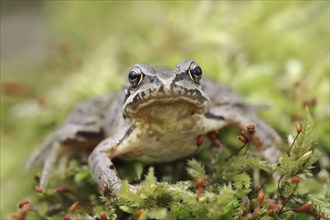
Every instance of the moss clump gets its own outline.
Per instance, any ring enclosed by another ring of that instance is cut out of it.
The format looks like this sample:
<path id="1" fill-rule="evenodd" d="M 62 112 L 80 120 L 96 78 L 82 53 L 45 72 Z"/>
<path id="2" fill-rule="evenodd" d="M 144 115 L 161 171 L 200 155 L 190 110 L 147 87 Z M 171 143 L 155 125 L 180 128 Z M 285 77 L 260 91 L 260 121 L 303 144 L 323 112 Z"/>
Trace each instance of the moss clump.
<path id="1" fill-rule="evenodd" d="M 87 167 L 72 161 L 64 176 L 59 172 L 53 182 L 62 183 L 61 187 L 54 188 L 54 184 L 44 193 L 38 196 L 34 202 L 34 211 L 30 211 L 36 216 L 57 218 L 65 216 L 73 219 L 82 218 L 95 218 L 101 217 L 109 219 L 180 219 L 290 219 L 308 215 L 317 218 L 330 218 L 329 208 L 328 210 L 329 194 L 308 194 L 309 190 L 315 188 L 326 189 L 327 182 L 313 180 L 312 170 L 315 164 L 320 157 L 320 153 L 313 145 L 312 136 L 313 120 L 307 110 L 301 132 L 299 129 L 296 140 L 293 144 L 290 153 L 285 152 L 281 155 L 277 164 L 273 165 L 252 156 L 250 151 L 232 154 L 228 145 L 222 154 L 218 149 L 207 149 L 214 152 L 198 159 L 186 160 L 187 180 L 171 183 L 162 180 L 162 175 L 155 176 L 154 167 L 149 167 L 147 173 L 141 181 L 139 189 L 133 192 L 129 190 L 128 182 L 124 181 L 118 197 L 103 196 L 98 199 L 95 185 L 90 177 Z M 175 176 L 175 168 L 170 171 Z M 139 168 L 134 176 L 139 176 Z"/>

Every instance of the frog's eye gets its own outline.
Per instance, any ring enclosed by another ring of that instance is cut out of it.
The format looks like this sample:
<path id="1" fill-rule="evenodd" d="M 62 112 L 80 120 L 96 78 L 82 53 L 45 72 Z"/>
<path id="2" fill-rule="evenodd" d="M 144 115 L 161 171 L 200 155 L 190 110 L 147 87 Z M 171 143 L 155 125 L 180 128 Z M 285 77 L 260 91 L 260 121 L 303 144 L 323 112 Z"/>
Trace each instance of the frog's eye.
<path id="1" fill-rule="evenodd" d="M 133 69 L 129 72 L 128 77 L 129 83 L 134 87 L 138 86 L 142 81 L 144 76 L 140 69 Z"/>
<path id="2" fill-rule="evenodd" d="M 194 63 L 190 66 L 189 71 L 189 75 L 192 80 L 197 83 L 199 83 L 200 79 L 201 81 L 202 75 L 202 70 L 200 66 L 195 63 Z"/>

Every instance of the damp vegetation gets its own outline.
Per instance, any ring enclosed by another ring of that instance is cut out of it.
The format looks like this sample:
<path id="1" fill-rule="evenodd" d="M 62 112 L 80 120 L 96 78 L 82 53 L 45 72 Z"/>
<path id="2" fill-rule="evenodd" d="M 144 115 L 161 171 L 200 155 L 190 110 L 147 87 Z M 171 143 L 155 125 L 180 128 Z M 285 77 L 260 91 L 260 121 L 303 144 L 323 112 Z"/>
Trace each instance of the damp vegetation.
<path id="1" fill-rule="evenodd" d="M 54 217 L 63 217 L 67 219 L 159 219 L 278 219 L 306 218 L 311 215 L 317 219 L 327 219 L 330 215 L 326 180 L 317 180 L 313 178 L 312 171 L 321 154 L 312 138 L 314 124 L 307 108 L 302 124 L 298 123 L 296 129 L 296 137 L 290 146 L 287 146 L 288 152 L 283 152 L 276 164 L 270 164 L 255 157 L 253 153 L 248 150 L 239 152 L 229 147 L 221 152 L 218 148 L 209 149 L 212 153 L 199 158 L 187 160 L 185 165 L 186 173 L 185 180 L 174 182 L 163 180 L 164 176 L 157 176 L 153 167 L 145 168 L 139 163 L 131 163 L 132 173 L 136 181 L 140 181 L 140 188 L 133 192 L 129 190 L 128 182 L 124 181 L 118 197 L 99 196 L 86 165 L 79 165 L 74 159 L 65 173 L 58 173 L 54 178 L 53 183 L 62 184 L 57 186 L 53 184 L 44 192 L 39 194 L 31 201 L 23 200 L 20 204 L 20 212 L 12 215 L 13 219 L 22 219 Z M 244 139 L 243 149 L 249 147 L 249 139 Z M 141 176 L 142 170 L 146 168 L 146 174 Z M 318 189 L 319 194 L 309 193 Z"/>
<path id="2" fill-rule="evenodd" d="M 24 219 L 91 219 L 95 220 L 118 219 L 264 219 L 330 219 L 329 171 L 330 167 L 329 118 L 329 4 L 325 1 L 271 1 L 264 4 L 260 1 L 242 2 L 231 1 L 171 2 L 162 1 L 157 4 L 150 2 L 100 2 L 93 4 L 86 2 L 64 2 L 50 1 L 43 4 L 44 19 L 54 38 L 53 48 L 45 59 L 45 64 L 21 68 L 8 65 L 1 72 L 1 218 Z M 62 123 L 66 116 L 77 102 L 94 95 L 119 90 L 129 69 L 136 63 L 165 64 L 171 68 L 184 57 L 195 60 L 201 65 L 206 76 L 239 92 L 244 98 L 262 109 L 258 115 L 278 131 L 284 141 L 280 146 L 281 154 L 276 164 L 270 164 L 261 158 L 251 141 L 256 127 L 249 125 L 243 131 L 227 128 L 211 135 L 212 144 L 197 155 L 173 163 L 148 166 L 135 162 L 114 161 L 120 177 L 124 180 L 118 197 L 102 196 L 88 171 L 87 160 L 88 154 L 79 152 L 70 159 L 67 169 L 59 169 L 52 173 L 47 189 L 39 193 L 34 190 L 38 183 L 41 166 L 27 172 L 23 170 L 24 164 L 35 146 Z M 133 192 L 129 191 L 128 183 L 140 184 L 140 188 Z"/>

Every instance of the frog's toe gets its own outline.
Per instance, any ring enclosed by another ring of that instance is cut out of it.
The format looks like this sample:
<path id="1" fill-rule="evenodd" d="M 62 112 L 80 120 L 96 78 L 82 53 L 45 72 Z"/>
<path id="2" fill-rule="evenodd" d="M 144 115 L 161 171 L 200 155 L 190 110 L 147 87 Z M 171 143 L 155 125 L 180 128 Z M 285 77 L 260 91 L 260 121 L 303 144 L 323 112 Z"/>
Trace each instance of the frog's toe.
<path id="1" fill-rule="evenodd" d="M 58 142 L 54 142 L 51 146 L 49 153 L 48 153 L 46 158 L 44 160 L 44 167 L 41 175 L 39 184 L 38 188 L 40 189 L 44 189 L 46 187 L 49 177 L 49 176 L 55 165 L 58 158 L 58 154 L 59 154 L 61 148 L 61 144 Z"/>
<path id="2" fill-rule="evenodd" d="M 118 194 L 120 190 L 122 185 L 121 182 L 112 182 L 108 180 L 105 180 L 103 183 L 99 184 L 99 188 L 101 192 L 105 195 L 115 196 L 118 195 Z M 135 185 L 129 184 L 129 190 L 133 192 L 134 192 L 138 191 L 141 187 L 141 185 Z"/>
<path id="3" fill-rule="evenodd" d="M 121 181 L 112 182 L 114 181 L 107 178 L 103 178 L 103 180 L 97 182 L 99 187 L 99 190 L 105 195 L 110 195 L 114 196 L 118 194 L 120 190 L 121 186 Z"/>
<path id="4" fill-rule="evenodd" d="M 53 146 L 55 142 L 59 142 L 58 141 L 56 134 L 49 136 L 46 140 L 42 142 L 29 158 L 25 165 L 25 169 L 28 170 L 32 168 L 33 166 L 38 165 L 45 161 L 46 161 L 49 156 L 53 151 Z"/>

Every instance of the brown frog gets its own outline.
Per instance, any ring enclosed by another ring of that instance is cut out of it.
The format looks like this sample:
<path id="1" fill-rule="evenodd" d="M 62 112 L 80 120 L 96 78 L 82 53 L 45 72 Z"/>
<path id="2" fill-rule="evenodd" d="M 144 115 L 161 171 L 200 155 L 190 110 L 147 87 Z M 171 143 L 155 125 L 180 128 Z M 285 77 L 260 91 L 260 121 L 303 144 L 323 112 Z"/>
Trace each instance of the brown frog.
<path id="1" fill-rule="evenodd" d="M 40 187 L 45 187 L 49 173 L 59 159 L 64 155 L 60 153 L 65 149 L 74 149 L 83 150 L 87 149 L 91 151 L 88 161 L 91 174 L 101 190 L 115 196 L 120 191 L 121 181 L 112 162 L 113 158 L 120 158 L 126 160 L 138 160 L 147 164 L 169 162 L 192 155 L 208 144 L 200 146 L 196 142 L 196 138 L 209 132 L 218 130 L 227 125 L 233 125 L 241 129 L 252 122 L 257 128 L 253 139 L 257 148 L 268 161 L 275 162 L 280 154 L 275 144 L 280 141 L 279 135 L 268 125 L 257 117 L 248 105 L 235 93 L 225 87 L 207 79 L 202 79 L 202 69 L 196 62 L 187 59 L 180 62 L 174 70 L 157 70 L 147 64 L 136 64 L 128 74 L 128 86 L 122 91 L 116 94 L 111 93 L 100 97 L 96 97 L 78 104 L 61 128 L 47 138 L 34 153 L 28 162 L 28 166 L 38 162 L 44 161 L 44 168 L 41 176 Z M 131 189 L 135 188 L 132 184 Z"/>

